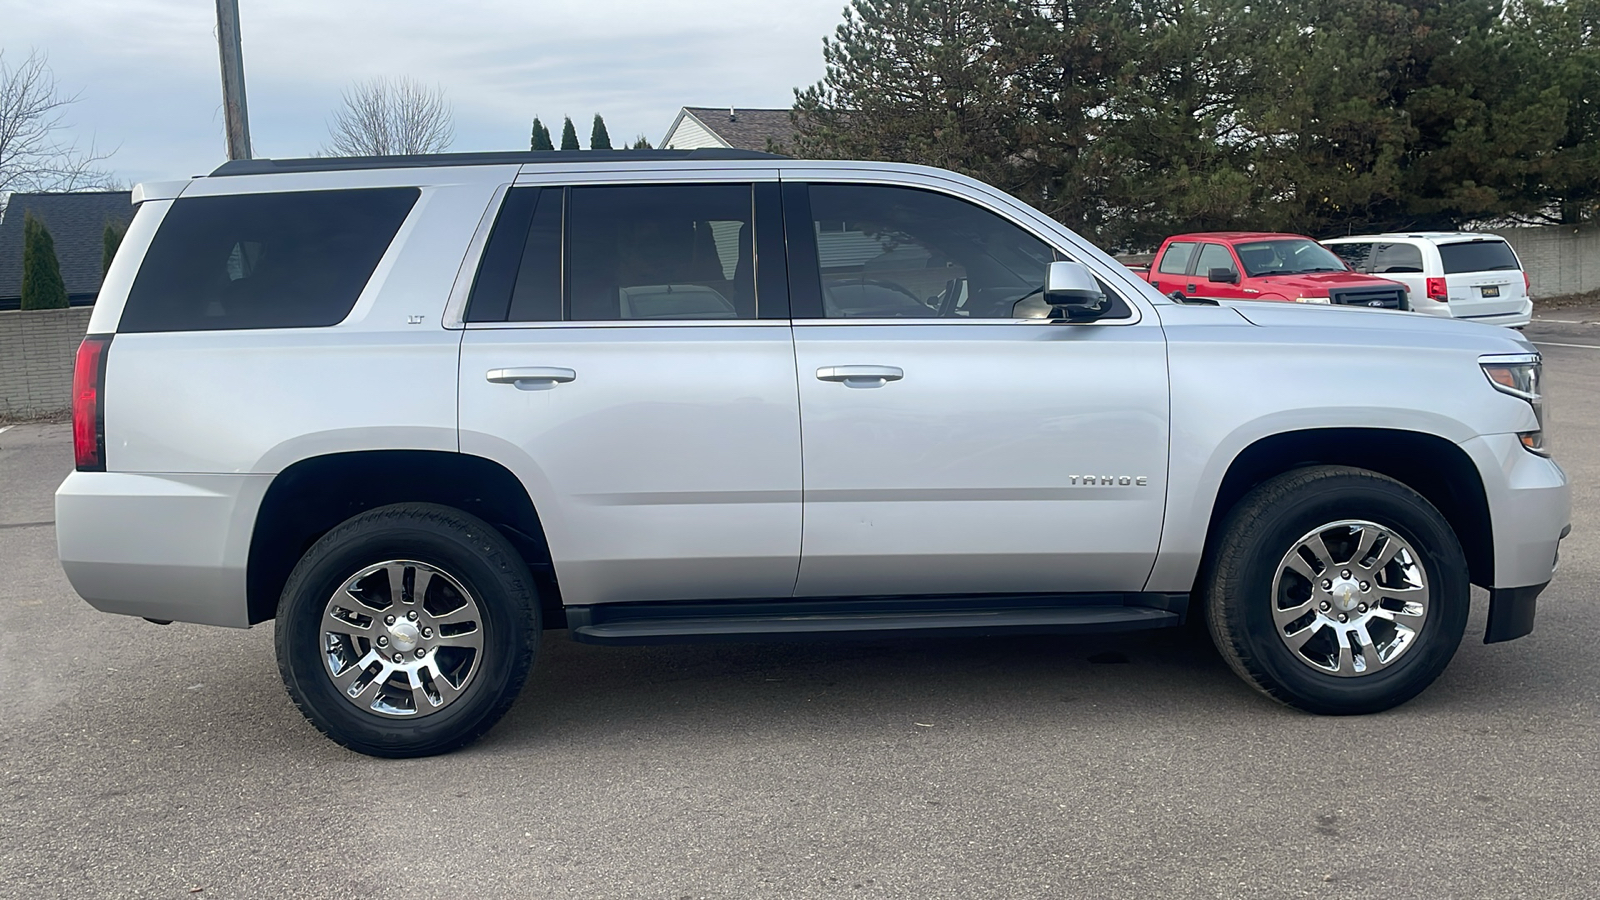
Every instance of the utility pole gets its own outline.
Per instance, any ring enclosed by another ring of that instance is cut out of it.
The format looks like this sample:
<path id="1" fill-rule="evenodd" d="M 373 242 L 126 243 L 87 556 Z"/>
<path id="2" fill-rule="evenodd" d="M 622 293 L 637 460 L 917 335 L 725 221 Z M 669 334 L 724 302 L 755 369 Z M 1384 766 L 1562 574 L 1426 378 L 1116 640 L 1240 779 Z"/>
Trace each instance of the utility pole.
<path id="1" fill-rule="evenodd" d="M 216 0 L 218 26 L 217 31 L 220 56 L 228 157 L 231 160 L 252 158 L 250 141 L 237 0 Z"/>

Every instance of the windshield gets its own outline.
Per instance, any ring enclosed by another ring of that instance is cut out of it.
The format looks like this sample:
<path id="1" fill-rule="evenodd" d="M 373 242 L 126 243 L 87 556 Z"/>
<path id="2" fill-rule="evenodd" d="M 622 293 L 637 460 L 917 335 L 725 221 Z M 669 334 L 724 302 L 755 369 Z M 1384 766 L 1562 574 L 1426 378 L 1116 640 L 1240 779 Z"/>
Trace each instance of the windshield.
<path id="1" fill-rule="evenodd" d="M 1342 272 L 1350 270 L 1337 256 L 1324 247 L 1308 239 L 1281 239 L 1237 244 L 1236 250 L 1248 276 L 1289 275 L 1322 272 Z"/>

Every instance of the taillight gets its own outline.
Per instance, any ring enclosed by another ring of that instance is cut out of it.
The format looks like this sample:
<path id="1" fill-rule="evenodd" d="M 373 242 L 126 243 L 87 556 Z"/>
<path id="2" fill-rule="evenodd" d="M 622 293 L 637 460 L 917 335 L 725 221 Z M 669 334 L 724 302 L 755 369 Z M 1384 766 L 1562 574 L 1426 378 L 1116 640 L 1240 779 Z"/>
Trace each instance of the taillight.
<path id="1" fill-rule="evenodd" d="M 1531 280 L 1528 272 L 1524 270 L 1523 273 L 1525 288 L 1525 293 L 1531 294 Z"/>
<path id="2" fill-rule="evenodd" d="M 74 444 L 77 471 L 104 471 L 106 467 L 104 428 L 104 393 L 107 353 L 112 339 L 111 335 L 90 335 L 83 340 L 77 352 L 74 370 L 72 404 Z"/>
<path id="3" fill-rule="evenodd" d="M 1426 294 L 1428 298 L 1440 302 L 1447 302 L 1448 298 L 1448 292 L 1446 278 L 1426 278 Z"/>

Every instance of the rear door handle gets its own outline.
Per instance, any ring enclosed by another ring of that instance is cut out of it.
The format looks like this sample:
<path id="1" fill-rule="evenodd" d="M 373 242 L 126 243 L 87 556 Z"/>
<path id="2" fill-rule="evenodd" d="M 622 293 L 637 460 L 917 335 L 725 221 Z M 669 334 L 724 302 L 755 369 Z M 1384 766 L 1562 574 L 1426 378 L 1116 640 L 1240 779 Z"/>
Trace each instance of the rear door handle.
<path id="1" fill-rule="evenodd" d="M 521 390 L 537 390 L 548 389 L 558 384 L 572 382 L 576 377 L 576 372 L 570 368 L 537 366 L 491 369 L 486 373 L 487 382 L 499 384 L 511 384 Z"/>
<path id="2" fill-rule="evenodd" d="M 860 365 L 822 367 L 817 369 L 816 376 L 819 380 L 843 383 L 846 387 L 859 388 L 880 387 L 888 382 L 902 379 L 904 375 L 902 368 L 890 366 Z"/>

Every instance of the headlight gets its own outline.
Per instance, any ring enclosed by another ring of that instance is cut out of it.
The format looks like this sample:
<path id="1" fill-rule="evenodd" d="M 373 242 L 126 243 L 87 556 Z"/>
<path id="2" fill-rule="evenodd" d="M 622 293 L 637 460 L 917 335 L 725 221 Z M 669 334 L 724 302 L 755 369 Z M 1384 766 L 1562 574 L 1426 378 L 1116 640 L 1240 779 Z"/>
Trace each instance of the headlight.
<path id="1" fill-rule="evenodd" d="M 1296 297 L 1294 302 L 1310 304 L 1331 304 L 1331 298 L 1326 296 L 1321 297 Z"/>
<path id="2" fill-rule="evenodd" d="M 1541 386 L 1542 376 L 1541 357 L 1537 354 L 1517 354 L 1480 358 L 1480 365 L 1493 386 L 1502 392 L 1527 401 L 1532 408 L 1539 427 L 1536 431 L 1518 433 L 1525 448 L 1540 455 L 1548 456 L 1549 452 L 1545 444 L 1543 433 L 1545 409 Z"/>

